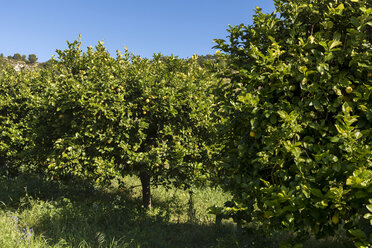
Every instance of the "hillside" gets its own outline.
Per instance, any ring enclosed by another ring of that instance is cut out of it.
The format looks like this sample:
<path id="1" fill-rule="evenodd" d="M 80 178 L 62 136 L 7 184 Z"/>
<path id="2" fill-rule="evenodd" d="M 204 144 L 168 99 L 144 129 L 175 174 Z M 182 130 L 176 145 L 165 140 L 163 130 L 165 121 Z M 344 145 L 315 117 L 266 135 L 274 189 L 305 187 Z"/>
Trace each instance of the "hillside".
<path id="1" fill-rule="evenodd" d="M 21 60 L 11 59 L 13 58 L 0 57 L 0 71 L 8 66 L 14 67 L 13 68 L 17 71 L 22 71 L 20 70 L 30 69 L 41 68 L 45 66 L 50 62 L 46 61 L 48 62 L 38 63 L 40 62 L 29 63 Z"/>

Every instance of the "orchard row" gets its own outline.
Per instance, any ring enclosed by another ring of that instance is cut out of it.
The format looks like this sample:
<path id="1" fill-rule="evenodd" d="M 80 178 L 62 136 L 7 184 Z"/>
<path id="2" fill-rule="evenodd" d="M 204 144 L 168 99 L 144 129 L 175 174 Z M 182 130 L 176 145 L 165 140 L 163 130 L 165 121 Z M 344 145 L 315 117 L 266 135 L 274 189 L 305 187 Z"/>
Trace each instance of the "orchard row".
<path id="1" fill-rule="evenodd" d="M 157 55 L 150 59 L 141 58 L 126 51 L 112 58 L 101 42 L 95 47 L 82 52 L 80 40 L 68 44 L 68 49 L 58 52 L 58 57 L 49 68 L 32 71 L 15 72 L 11 69 L 3 71 L 0 80 L 0 168 L 3 174 L 10 176 L 26 170 L 36 172 L 55 180 L 76 177 L 93 180 L 104 183 L 119 175 L 135 174 L 141 178 L 144 206 L 151 207 L 151 185 L 173 185 L 186 188 L 194 184 L 219 184 L 233 194 L 233 199 L 223 207 L 210 208 L 217 215 L 231 217 L 243 224 L 253 222 L 269 231 L 277 228 L 290 230 L 303 238 L 313 235 L 319 238 L 332 235 L 342 227 L 355 241 L 356 246 L 367 247 L 371 241 L 372 201 L 372 95 L 371 64 L 372 32 L 371 3 L 362 0 L 330 1 L 307 1 L 277 0 L 275 13 L 264 14 L 258 8 L 251 26 L 240 25 L 229 28 L 229 41 L 216 39 L 217 56 L 202 64 L 196 57 L 185 59 Z"/>

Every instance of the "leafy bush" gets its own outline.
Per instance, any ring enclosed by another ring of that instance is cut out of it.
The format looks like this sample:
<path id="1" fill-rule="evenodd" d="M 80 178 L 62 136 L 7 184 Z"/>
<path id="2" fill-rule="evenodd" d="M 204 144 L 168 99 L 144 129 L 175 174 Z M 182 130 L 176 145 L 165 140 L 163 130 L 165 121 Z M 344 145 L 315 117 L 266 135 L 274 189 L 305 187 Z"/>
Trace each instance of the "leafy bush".
<path id="1" fill-rule="evenodd" d="M 0 175 L 11 176 L 18 175 L 20 167 L 27 157 L 27 151 L 33 147 L 32 138 L 31 123 L 34 113 L 35 107 L 40 91 L 44 87 L 39 84 L 40 73 L 33 71 L 28 71 L 16 72 L 13 68 L 7 67 L 2 72 L 0 78 Z"/>
<path id="2" fill-rule="evenodd" d="M 214 80 L 210 73 L 198 65 L 196 58 L 186 60 L 158 55 L 151 60 L 135 56 L 126 51 L 123 55 L 118 52 L 117 58 L 112 58 L 101 42 L 94 49 L 90 47 L 86 52 L 82 52 L 80 41 L 74 41 L 66 51 L 57 51 L 59 56 L 42 79 L 48 86 L 41 100 L 38 104 L 33 125 L 35 132 L 34 160 L 38 162 L 38 170 L 55 178 L 68 178 L 72 176 L 94 179 L 101 183 L 118 175 L 133 174 L 140 176 L 143 188 L 145 206 L 150 206 L 150 179 L 154 185 L 172 183 L 178 186 L 186 187 L 197 179 L 202 179 L 208 171 L 207 166 L 212 148 L 212 131 L 209 117 L 213 100 L 207 91 Z"/>
<path id="3" fill-rule="evenodd" d="M 363 0 L 331 1 L 275 0 L 276 12 L 264 15 L 258 7 L 251 26 L 229 26 L 229 41 L 218 39 L 216 47 L 224 52 L 220 56 L 226 57 L 228 66 L 222 71 L 222 80 L 216 92 L 221 97 L 217 107 L 222 123 L 221 136 L 225 145 L 225 157 L 219 169 L 227 188 L 234 194 L 235 210 L 247 222 L 254 221 L 270 228 L 285 228 L 305 234 L 314 234 L 318 237 L 331 235 L 342 225 L 352 233 L 363 225 L 368 233 L 369 223 L 361 224 L 372 192 L 372 132 L 371 27 L 371 3 Z"/>

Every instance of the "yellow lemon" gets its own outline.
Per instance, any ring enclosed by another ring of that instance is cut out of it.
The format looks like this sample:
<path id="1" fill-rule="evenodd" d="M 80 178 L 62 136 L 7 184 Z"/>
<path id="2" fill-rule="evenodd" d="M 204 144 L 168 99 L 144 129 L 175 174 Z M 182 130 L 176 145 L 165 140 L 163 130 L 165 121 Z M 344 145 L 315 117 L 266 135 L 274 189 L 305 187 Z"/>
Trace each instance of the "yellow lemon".
<path id="1" fill-rule="evenodd" d="M 250 137 L 254 137 L 253 138 L 256 136 L 255 132 L 251 131 L 250 133 Z"/>
<path id="2" fill-rule="evenodd" d="M 345 91 L 346 91 L 346 93 L 350 94 L 353 90 L 353 88 L 349 86 L 348 86 Z"/>
<path id="3" fill-rule="evenodd" d="M 338 224 L 339 222 L 339 217 L 336 215 L 335 214 L 332 218 L 332 222 L 335 224 Z"/>

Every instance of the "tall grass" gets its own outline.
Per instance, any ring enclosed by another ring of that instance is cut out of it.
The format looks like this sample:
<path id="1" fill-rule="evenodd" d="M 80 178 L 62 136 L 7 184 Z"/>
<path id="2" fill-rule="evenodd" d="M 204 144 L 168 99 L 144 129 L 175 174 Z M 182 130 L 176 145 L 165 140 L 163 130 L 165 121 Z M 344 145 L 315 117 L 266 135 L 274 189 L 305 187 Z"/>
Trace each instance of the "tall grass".
<path id="1" fill-rule="evenodd" d="M 6 248 L 25 247 L 29 248 L 46 247 L 108 247 L 112 248 L 123 247 L 215 247 L 278 247 L 278 243 L 286 237 L 282 235 L 274 235 L 270 237 L 266 237 L 260 232 L 253 228 L 250 233 L 238 233 L 232 221 L 226 220 L 221 225 L 215 226 L 215 217 L 207 213 L 207 208 L 213 205 L 222 206 L 225 201 L 230 199 L 230 195 L 217 188 L 193 188 L 188 190 L 160 187 L 152 189 L 153 201 L 153 206 L 152 210 L 146 210 L 141 207 L 141 190 L 138 186 L 141 182 L 135 177 L 127 177 L 113 181 L 110 187 L 102 187 L 82 182 L 63 183 L 43 180 L 37 177 L 21 177 L 16 179 L 0 180 L 0 248 Z M 307 247 L 337 247 L 332 243 L 325 243 L 321 246 L 318 242 Z"/>
<path id="2" fill-rule="evenodd" d="M 153 189 L 153 206 L 152 210 L 146 210 L 141 207 L 140 194 L 140 187 L 131 187 L 140 183 L 136 177 L 126 177 L 120 184 L 116 182 L 110 187 L 93 186 L 82 182 L 78 183 L 64 184 L 57 182 L 47 182 L 35 177 L 36 178 L 20 178 L 13 180 L 4 180 L 0 182 L 0 205 L 0 247 L 109 247 L 212 247 L 219 244 L 217 240 L 221 235 L 221 231 L 216 229 L 213 224 L 214 218 L 208 215 L 206 209 L 212 204 L 223 204 L 230 196 L 219 189 L 193 189 L 193 206 L 190 205 L 190 195 L 188 191 L 159 187 Z M 234 234 L 233 223 L 223 231 L 226 238 Z"/>

